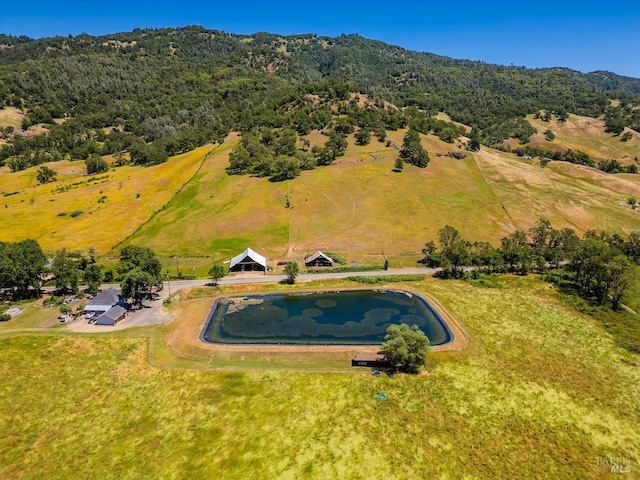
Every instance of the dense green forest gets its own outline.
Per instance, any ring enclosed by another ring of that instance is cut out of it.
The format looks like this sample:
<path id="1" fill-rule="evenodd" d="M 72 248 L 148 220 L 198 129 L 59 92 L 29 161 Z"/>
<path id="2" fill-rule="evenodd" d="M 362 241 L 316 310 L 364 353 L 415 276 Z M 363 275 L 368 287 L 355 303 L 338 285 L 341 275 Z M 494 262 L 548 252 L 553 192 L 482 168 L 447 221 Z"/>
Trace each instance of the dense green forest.
<path id="1" fill-rule="evenodd" d="M 247 136 L 230 167 L 230 173 L 251 173 L 279 178 L 294 176 L 299 169 L 328 164 L 343 151 L 341 138 L 356 131 L 358 142 L 368 142 L 372 134 L 383 142 L 386 130 L 409 126 L 422 133 L 436 133 L 448 142 L 460 137 L 465 130 L 432 117 L 439 112 L 446 112 L 453 120 L 471 127 L 469 146 L 498 145 L 507 137 L 519 138 L 522 144 L 535 131 L 524 116 L 535 113 L 564 120 L 569 112 L 596 117 L 604 114 L 608 132 L 619 136 L 626 126 L 640 131 L 640 80 L 603 72 L 585 74 L 561 68 L 529 69 L 458 60 L 427 53 L 417 53 L 351 34 L 329 39 L 311 34 L 284 37 L 266 33 L 235 35 L 194 26 L 177 29 L 140 30 L 97 37 L 86 35 L 37 39 L 0 35 L 0 106 L 21 108 L 26 114 L 21 129 L 44 123 L 50 133 L 37 136 L 24 136 L 11 127 L 0 128 L 0 134 L 8 143 L 0 149 L 0 160 L 15 170 L 61 158 L 84 159 L 110 154 L 141 164 L 153 164 L 208 142 L 219 141 L 230 131 L 241 131 Z M 310 152 L 290 146 L 312 129 L 322 130 L 328 138 L 327 145 Z M 267 152 L 269 161 L 260 166 L 250 159 Z M 364 106 L 353 100 L 355 95 L 365 96 L 370 101 Z"/>

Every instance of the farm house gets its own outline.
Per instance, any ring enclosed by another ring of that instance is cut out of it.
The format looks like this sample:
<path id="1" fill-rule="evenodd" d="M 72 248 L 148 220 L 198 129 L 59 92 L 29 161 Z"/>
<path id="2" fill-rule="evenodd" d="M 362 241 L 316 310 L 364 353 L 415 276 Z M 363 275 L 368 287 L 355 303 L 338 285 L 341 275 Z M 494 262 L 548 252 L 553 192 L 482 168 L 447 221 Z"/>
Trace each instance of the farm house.
<path id="1" fill-rule="evenodd" d="M 120 296 L 116 290 L 110 287 L 109 289 L 99 293 L 89 301 L 84 309 L 84 314 L 93 313 L 101 314 L 107 311 L 120 302 Z"/>
<path id="2" fill-rule="evenodd" d="M 254 271 L 260 271 L 265 272 L 267 268 L 267 262 L 265 257 L 257 253 L 250 248 L 247 248 L 244 252 L 232 258 L 230 262 L 229 272 Z"/>
<path id="3" fill-rule="evenodd" d="M 319 251 L 305 259 L 305 265 L 309 267 L 310 266 L 333 266 L 334 261 L 328 256 L 322 252 Z"/>

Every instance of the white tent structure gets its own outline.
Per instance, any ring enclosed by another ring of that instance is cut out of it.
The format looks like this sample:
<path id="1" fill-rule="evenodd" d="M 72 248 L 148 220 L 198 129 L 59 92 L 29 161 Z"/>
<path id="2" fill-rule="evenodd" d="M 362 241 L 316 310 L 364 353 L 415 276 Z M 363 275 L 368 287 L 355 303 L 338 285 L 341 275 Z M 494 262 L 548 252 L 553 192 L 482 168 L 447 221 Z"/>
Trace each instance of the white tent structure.
<path id="1" fill-rule="evenodd" d="M 251 271 L 266 271 L 267 267 L 267 262 L 265 257 L 257 253 L 248 247 L 245 251 L 231 259 L 229 270 L 230 272 Z"/>

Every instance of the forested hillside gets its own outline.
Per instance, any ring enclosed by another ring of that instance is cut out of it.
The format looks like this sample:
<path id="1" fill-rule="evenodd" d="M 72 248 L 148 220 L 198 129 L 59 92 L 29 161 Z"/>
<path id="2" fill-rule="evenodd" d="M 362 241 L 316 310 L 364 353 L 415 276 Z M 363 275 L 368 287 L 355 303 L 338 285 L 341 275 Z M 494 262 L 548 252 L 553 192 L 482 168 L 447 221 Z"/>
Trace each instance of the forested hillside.
<path id="1" fill-rule="evenodd" d="M 23 114 L 20 127 L 0 127 L 0 160 L 14 171 L 65 158 L 95 161 L 99 155 L 116 155 L 121 163 L 156 164 L 171 156 L 225 137 L 231 131 L 248 132 L 245 149 L 256 137 L 273 159 L 268 168 L 230 168 L 234 171 L 286 177 L 309 164 L 328 164 L 343 152 L 338 137 L 358 130 L 364 143 L 372 133 L 384 142 L 385 132 L 407 125 L 423 133 L 435 133 L 446 141 L 463 140 L 472 150 L 481 144 L 504 147 L 503 141 L 511 137 L 524 144 L 536 131 L 525 115 L 564 121 L 569 113 L 596 117 L 604 115 L 608 132 L 628 141 L 626 127 L 640 131 L 640 80 L 602 72 L 585 74 L 561 68 L 532 70 L 519 67 L 504 67 L 409 51 L 355 35 L 333 38 L 303 35 L 285 37 L 264 33 L 246 36 L 194 27 L 175 29 L 143 30 L 96 37 L 86 35 L 40 39 L 0 35 L 0 106 L 18 108 Z M 329 143 L 302 158 L 291 145 L 313 129 L 325 130 Z M 432 118 L 439 112 L 446 112 L 451 119 L 472 128 L 467 130 Z M 285 138 L 283 149 L 274 148 L 269 138 Z M 26 131 L 34 125 L 45 126 L 37 130 Z M 355 95 L 361 95 L 368 100 L 362 103 Z"/>

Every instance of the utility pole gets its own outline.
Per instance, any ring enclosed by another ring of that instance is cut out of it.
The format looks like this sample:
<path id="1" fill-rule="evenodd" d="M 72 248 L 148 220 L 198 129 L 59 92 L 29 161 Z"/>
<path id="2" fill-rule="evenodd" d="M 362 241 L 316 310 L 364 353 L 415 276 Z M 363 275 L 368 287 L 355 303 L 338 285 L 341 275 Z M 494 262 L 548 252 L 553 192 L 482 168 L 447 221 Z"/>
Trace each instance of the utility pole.
<path id="1" fill-rule="evenodd" d="M 166 276 L 168 285 L 169 297 L 168 297 L 170 302 L 171 300 L 171 294 L 170 281 L 170 277 L 169 272 L 167 269 Z"/>

